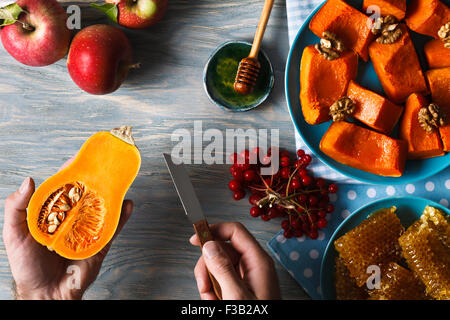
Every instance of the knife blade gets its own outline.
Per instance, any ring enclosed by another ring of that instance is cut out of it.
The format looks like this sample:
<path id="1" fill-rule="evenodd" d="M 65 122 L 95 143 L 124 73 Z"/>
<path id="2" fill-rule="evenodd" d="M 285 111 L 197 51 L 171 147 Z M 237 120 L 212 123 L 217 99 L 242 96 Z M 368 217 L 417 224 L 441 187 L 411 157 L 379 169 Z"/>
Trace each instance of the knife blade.
<path id="1" fill-rule="evenodd" d="M 214 240 L 213 238 L 206 219 L 204 216 L 202 209 L 190 179 L 183 164 L 176 165 L 172 160 L 170 155 L 163 153 L 166 164 L 177 192 L 187 216 L 193 225 L 200 242 L 201 248 L 208 241 Z M 219 284 L 209 271 L 208 272 L 215 294 L 222 301 L 221 289 Z"/>
<path id="2" fill-rule="evenodd" d="M 171 156 L 167 154 L 163 154 L 165 161 L 174 184 L 184 209 L 187 216 L 193 224 L 205 219 L 204 215 L 192 184 L 183 164 L 177 165 L 172 161 Z"/>

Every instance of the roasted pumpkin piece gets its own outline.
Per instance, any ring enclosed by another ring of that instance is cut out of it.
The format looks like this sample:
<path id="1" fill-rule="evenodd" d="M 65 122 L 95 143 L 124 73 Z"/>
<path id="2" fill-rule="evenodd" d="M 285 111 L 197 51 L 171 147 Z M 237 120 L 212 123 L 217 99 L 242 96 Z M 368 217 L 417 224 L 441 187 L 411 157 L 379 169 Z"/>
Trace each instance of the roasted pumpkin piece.
<path id="1" fill-rule="evenodd" d="M 348 166 L 378 175 L 397 177 L 403 174 L 407 153 L 407 144 L 405 141 L 392 138 L 380 133 L 359 126 L 355 124 L 343 121 L 332 123 L 322 138 L 320 144 L 320 150 L 333 159 Z"/>
<path id="2" fill-rule="evenodd" d="M 363 0 L 363 9 L 367 12 L 368 6 L 377 6 L 380 10 L 381 16 L 393 15 L 399 20 L 403 20 L 405 16 L 406 10 L 406 0 Z"/>
<path id="3" fill-rule="evenodd" d="M 330 120 L 329 108 L 338 99 L 345 95 L 349 81 L 357 77 L 358 56 L 351 51 L 342 52 L 339 58 L 330 61 L 326 59 L 315 49 L 313 45 L 305 47 L 302 56 L 300 74 L 300 100 L 303 114 L 306 122 L 313 125 L 321 123 Z"/>
<path id="4" fill-rule="evenodd" d="M 443 25 L 450 21 L 450 9 L 442 2 L 438 0 L 412 0 L 407 9 L 406 16 L 406 22 L 409 28 L 414 31 L 421 34 L 428 35 L 437 39 L 439 38 L 437 33 Z"/>
<path id="5" fill-rule="evenodd" d="M 354 118 L 362 122 L 368 126 L 378 131 L 388 135 L 391 133 L 398 121 L 403 111 L 403 107 L 397 105 L 391 102 L 382 96 L 361 86 L 354 81 L 350 81 L 347 91 L 347 96 L 352 100 L 355 105 L 355 110 L 353 114 Z"/>
<path id="6" fill-rule="evenodd" d="M 446 48 L 443 41 L 434 39 L 430 41 L 425 44 L 424 49 L 425 55 L 428 63 L 428 67 L 431 69 L 437 68 L 450 67 L 450 48 Z"/>
<path id="7" fill-rule="evenodd" d="M 68 166 L 43 182 L 35 192 L 30 200 L 27 216 L 27 223 L 31 234 L 36 241 L 54 251 L 63 257 L 75 260 L 87 258 L 96 254 L 110 241 L 116 230 L 120 218 L 122 203 L 125 194 L 139 171 L 141 160 L 139 152 L 130 133 L 130 127 L 122 127 L 108 132 L 100 132 L 92 136 L 85 142 L 72 163 Z"/>
<path id="8" fill-rule="evenodd" d="M 391 261 L 389 264 L 381 269 L 381 274 L 380 289 L 374 289 L 368 291 L 372 299 L 381 300 L 422 300 L 427 299 L 425 292 L 425 287 L 421 281 L 409 270 Z"/>
<path id="9" fill-rule="evenodd" d="M 377 266 L 381 269 L 382 267 L 387 265 L 391 262 L 399 262 L 401 259 L 400 247 L 398 243 L 398 238 L 405 231 L 399 220 L 395 212 L 396 210 L 395 206 L 390 208 L 383 208 L 374 212 L 366 219 L 356 227 L 334 241 L 335 248 L 343 262 L 349 271 L 351 277 L 355 279 L 357 286 L 361 287 L 366 285 L 367 280 L 370 275 L 367 271 L 368 267 Z"/>
<path id="10" fill-rule="evenodd" d="M 328 31 L 334 33 L 343 41 L 345 48 L 352 50 L 358 54 L 364 61 L 368 61 L 368 54 L 367 50 L 368 46 L 374 37 L 371 31 L 371 22 L 370 18 L 342 0 L 328 0 L 313 17 L 309 25 L 310 30 L 315 34 L 320 37 L 322 36 L 323 32 Z"/>
<path id="11" fill-rule="evenodd" d="M 446 125 L 439 127 L 439 131 L 443 145 L 443 150 L 448 152 L 450 149 L 450 67 L 446 68 L 432 69 L 427 71 L 426 74 L 428 82 L 431 92 L 432 102 L 437 104 L 445 115 L 446 117 Z"/>
<path id="12" fill-rule="evenodd" d="M 398 240 L 402 250 L 402 254 L 405 259 L 409 267 L 414 273 L 425 285 L 427 294 L 436 299 L 450 300 L 450 232 L 449 217 L 444 213 L 433 207 L 427 206 L 420 220 L 414 222 Z"/>
<path id="13" fill-rule="evenodd" d="M 369 48 L 369 54 L 373 64 L 376 73 L 388 98 L 395 103 L 403 103 L 409 95 L 415 92 L 427 94 L 428 90 L 418 57 L 406 26 L 401 23 L 402 36 L 395 42 L 391 44 L 384 44 L 373 41 Z"/>
<path id="14" fill-rule="evenodd" d="M 421 159 L 439 156 L 444 154 L 438 130 L 434 130 L 431 132 L 427 132 L 421 125 L 419 121 L 419 110 L 422 108 L 427 108 L 429 104 L 427 100 L 423 95 L 414 93 L 408 98 L 403 116 L 400 124 L 399 133 L 399 137 L 408 142 L 408 159 Z"/>

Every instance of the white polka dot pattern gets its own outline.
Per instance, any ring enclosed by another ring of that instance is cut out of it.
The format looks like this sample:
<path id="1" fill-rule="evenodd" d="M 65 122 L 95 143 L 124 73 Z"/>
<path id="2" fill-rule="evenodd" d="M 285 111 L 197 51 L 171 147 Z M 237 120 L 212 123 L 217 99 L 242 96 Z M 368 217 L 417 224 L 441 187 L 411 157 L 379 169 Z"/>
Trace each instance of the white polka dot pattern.
<path id="1" fill-rule="evenodd" d="M 368 188 L 367 191 L 367 196 L 370 198 L 374 198 L 376 195 L 376 190 L 373 188 Z"/>
<path id="2" fill-rule="evenodd" d="M 347 194 L 348 199 L 351 200 L 355 200 L 357 196 L 356 192 L 353 190 L 349 190 Z"/>
<path id="3" fill-rule="evenodd" d="M 393 196 L 396 192 L 395 188 L 393 186 L 390 186 L 386 187 L 386 194 L 390 196 Z"/>
<path id="4" fill-rule="evenodd" d="M 406 192 L 410 194 L 414 193 L 415 191 L 415 186 L 412 184 L 407 184 L 405 188 Z"/>
<path id="5" fill-rule="evenodd" d="M 433 182 L 429 181 L 425 184 L 425 189 L 430 192 L 432 192 L 435 188 L 435 186 Z"/>
<path id="6" fill-rule="evenodd" d="M 356 210 L 369 203 L 388 197 L 412 196 L 429 199 L 438 203 L 445 207 L 449 208 L 450 192 L 450 166 L 446 171 L 425 180 L 399 185 L 338 184 L 339 191 L 335 194 L 329 194 L 330 201 L 336 209 L 325 217 L 328 222 L 328 227 L 318 230 L 318 238 L 314 240 L 304 235 L 298 238 L 286 239 L 281 231 L 269 242 L 269 246 L 282 264 L 313 299 L 318 299 L 322 296 L 319 288 L 320 280 L 320 270 L 323 254 L 331 236 L 338 226 Z"/>
<path id="7" fill-rule="evenodd" d="M 296 261 L 298 260 L 300 256 L 298 252 L 296 251 L 292 251 L 289 256 L 292 261 Z"/>

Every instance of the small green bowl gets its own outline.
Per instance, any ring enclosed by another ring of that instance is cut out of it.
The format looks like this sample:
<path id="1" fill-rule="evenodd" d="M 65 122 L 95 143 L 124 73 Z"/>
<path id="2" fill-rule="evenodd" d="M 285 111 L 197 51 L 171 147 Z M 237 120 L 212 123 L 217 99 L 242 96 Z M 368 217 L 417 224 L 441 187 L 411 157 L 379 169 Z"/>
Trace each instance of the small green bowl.
<path id="1" fill-rule="evenodd" d="M 240 41 L 227 41 L 219 46 L 211 55 L 208 60 L 204 69 L 203 80 L 204 87 L 207 94 L 211 101 L 223 109 L 230 111 L 238 112 L 247 111 L 256 107 L 266 100 L 273 86 L 274 81 L 273 68 L 266 54 L 261 49 L 258 58 L 261 65 L 260 73 L 253 92 L 247 95 L 242 95 L 234 91 L 233 85 L 239 63 L 243 58 L 247 57 L 251 49 L 251 43 Z"/>

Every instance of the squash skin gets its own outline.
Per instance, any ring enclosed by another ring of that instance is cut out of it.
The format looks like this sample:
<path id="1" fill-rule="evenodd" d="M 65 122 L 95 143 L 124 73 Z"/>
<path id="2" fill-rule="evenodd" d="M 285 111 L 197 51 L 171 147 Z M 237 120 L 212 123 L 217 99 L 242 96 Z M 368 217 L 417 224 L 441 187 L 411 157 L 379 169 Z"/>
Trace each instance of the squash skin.
<path id="1" fill-rule="evenodd" d="M 403 107 L 395 104 L 391 102 L 382 96 L 365 88 L 352 81 L 351 80 L 347 90 L 347 95 L 355 104 L 355 110 L 352 116 L 372 128 L 387 135 L 391 133 L 398 121 L 403 111 Z"/>
<path id="2" fill-rule="evenodd" d="M 438 131 L 436 129 L 431 133 L 426 132 L 420 125 L 418 118 L 418 115 L 420 108 L 428 106 L 428 101 L 423 95 L 414 93 L 407 99 L 404 115 L 403 115 L 399 130 L 399 137 L 403 140 L 407 141 L 408 145 L 408 159 L 422 159 L 440 156 L 444 154 Z"/>
<path id="3" fill-rule="evenodd" d="M 441 26 L 450 21 L 450 10 L 443 2 L 436 0 L 412 0 L 408 6 L 405 20 L 409 28 L 415 32 L 433 37 L 439 39 L 437 34 Z"/>
<path id="4" fill-rule="evenodd" d="M 345 165 L 381 176 L 398 177 L 402 175 L 404 170 L 407 151 L 407 143 L 402 140 L 394 139 L 382 134 L 345 121 L 341 121 L 332 123 L 322 138 L 320 145 L 320 150 L 333 159 Z"/>
<path id="5" fill-rule="evenodd" d="M 107 132 L 100 132 L 90 137 L 83 145 L 71 164 L 46 180 L 37 189 L 33 195 L 28 206 L 27 223 L 31 234 L 36 241 L 45 246 L 50 247 L 58 254 L 68 259 L 77 260 L 89 258 L 99 252 L 112 238 L 115 232 L 120 218 L 122 203 L 125 195 L 138 173 L 141 162 L 140 154 L 136 146 L 127 143 Z M 104 219 L 103 230 L 98 240 L 84 250 L 77 252 L 67 247 L 64 243 L 64 236 L 71 226 L 77 216 L 69 214 L 55 234 L 48 234 L 41 231 L 38 227 L 38 219 L 42 206 L 51 194 L 66 183 L 71 183 L 79 180 L 90 190 L 95 192 L 104 202 L 106 213 Z"/>
<path id="6" fill-rule="evenodd" d="M 399 104 L 405 102 L 409 95 L 415 92 L 420 93 L 427 94 L 428 90 L 423 72 L 416 52 L 408 30 L 404 24 L 400 24 L 403 34 L 395 43 L 389 44 L 381 44 L 374 41 L 369 47 L 369 54 L 373 64 L 376 73 L 388 98 L 393 102 Z"/>
<path id="7" fill-rule="evenodd" d="M 446 125 L 442 127 L 439 127 L 439 131 L 443 145 L 443 150 L 449 152 L 450 150 L 450 67 L 445 68 L 441 68 L 428 70 L 426 73 L 427 78 L 431 92 L 432 102 L 436 103 L 443 111 L 447 117 Z"/>
<path id="8" fill-rule="evenodd" d="M 345 48 L 352 50 L 358 54 L 364 61 L 368 61 L 368 45 L 374 40 L 374 36 L 370 30 L 371 22 L 370 18 L 342 0 L 328 0 L 318 11 L 311 20 L 309 27 L 311 31 L 319 37 L 322 37 L 322 33 L 327 30 L 335 34 L 343 41 Z"/>
<path id="9" fill-rule="evenodd" d="M 406 13 L 406 0 L 363 0 L 363 9 L 367 12 L 367 7 L 374 5 L 379 7 L 381 16 L 392 15 L 399 20 L 404 20 Z"/>
<path id="10" fill-rule="evenodd" d="M 428 64 L 429 69 L 448 67 L 450 67 L 450 49 L 444 47 L 444 42 L 440 40 L 434 39 L 425 44 L 424 49 L 425 54 Z"/>
<path id="11" fill-rule="evenodd" d="M 315 49 L 313 44 L 305 48 L 302 54 L 300 76 L 300 100 L 303 114 L 306 122 L 312 125 L 318 124 L 330 120 L 329 107 L 336 101 L 345 95 L 349 81 L 356 78 L 358 66 L 358 57 L 353 51 L 346 51 L 342 53 L 340 58 L 331 61 L 327 60 Z"/>

